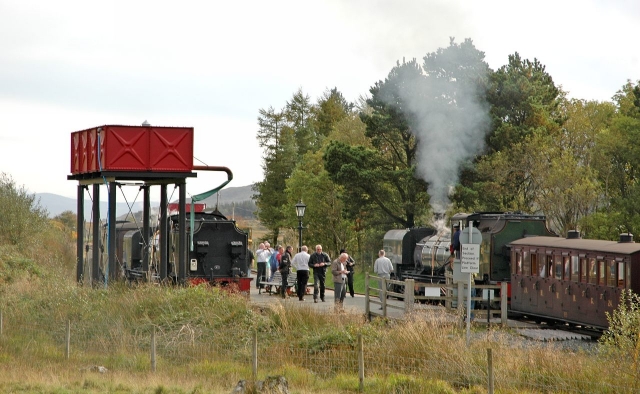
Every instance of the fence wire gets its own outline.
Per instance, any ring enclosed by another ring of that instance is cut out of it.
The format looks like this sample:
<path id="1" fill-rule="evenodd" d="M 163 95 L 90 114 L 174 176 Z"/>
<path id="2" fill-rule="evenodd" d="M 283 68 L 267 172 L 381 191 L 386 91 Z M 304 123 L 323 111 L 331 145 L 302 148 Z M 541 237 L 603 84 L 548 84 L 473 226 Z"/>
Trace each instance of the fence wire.
<path id="1" fill-rule="evenodd" d="M 359 376 L 359 357 L 363 357 L 365 377 L 404 374 L 444 381 L 457 388 L 486 387 L 489 377 L 486 359 L 483 354 L 472 360 L 455 361 L 420 352 L 420 347 L 416 345 L 416 354 L 409 354 L 404 348 L 401 356 L 389 351 L 389 347 L 365 342 L 360 350 L 356 342 L 326 346 L 316 344 L 304 347 L 270 336 L 266 333 L 240 332 L 233 327 L 209 329 L 175 322 L 169 330 L 150 323 L 132 330 L 120 321 L 114 321 L 110 327 L 98 327 L 88 322 L 74 322 L 62 321 L 46 327 L 21 323 L 13 324 L 5 319 L 0 342 L 4 358 L 0 357 L 0 366 L 7 359 L 54 361 L 64 361 L 68 346 L 70 359 L 104 366 L 110 370 L 149 370 L 151 349 L 153 342 L 159 372 L 189 365 L 219 362 L 238 364 L 249 372 L 254 364 L 254 341 L 257 337 L 257 363 L 259 376 L 286 374 L 287 368 L 302 368 L 322 378 L 330 378 L 340 374 Z M 599 383 L 578 377 L 574 379 L 536 372 L 535 367 L 528 370 L 503 368 L 492 371 L 495 391 L 508 392 L 512 389 L 520 392 L 541 393 L 632 393 L 637 392 L 630 380 L 621 376 L 604 377 Z M 516 349 L 502 349 L 493 354 L 500 358 L 500 352 L 519 351 Z"/>

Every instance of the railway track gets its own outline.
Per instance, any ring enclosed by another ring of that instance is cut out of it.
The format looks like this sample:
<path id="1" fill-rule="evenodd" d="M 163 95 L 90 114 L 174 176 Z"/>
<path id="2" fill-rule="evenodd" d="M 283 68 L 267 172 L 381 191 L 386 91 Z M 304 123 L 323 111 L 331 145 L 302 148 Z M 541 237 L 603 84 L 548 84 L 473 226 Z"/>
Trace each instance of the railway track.
<path id="1" fill-rule="evenodd" d="M 521 335 L 544 341 L 563 340 L 575 340 L 596 341 L 604 334 L 602 329 L 561 322 L 554 321 L 535 316 L 530 316 L 509 312 L 509 319 L 518 322 L 515 326 Z"/>

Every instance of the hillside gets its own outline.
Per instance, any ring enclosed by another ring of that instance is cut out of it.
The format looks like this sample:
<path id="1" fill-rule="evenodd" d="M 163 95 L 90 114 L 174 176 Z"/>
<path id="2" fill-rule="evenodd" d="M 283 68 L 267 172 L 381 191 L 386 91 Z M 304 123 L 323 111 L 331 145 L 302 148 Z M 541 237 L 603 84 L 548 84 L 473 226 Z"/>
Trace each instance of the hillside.
<path id="1" fill-rule="evenodd" d="M 225 188 L 218 193 L 204 200 L 208 207 L 214 207 L 216 204 L 221 205 L 249 201 L 254 193 L 251 189 L 253 185 Z M 71 211 L 75 213 L 77 209 L 77 201 L 76 199 L 49 193 L 35 193 L 36 200 L 39 200 L 41 206 L 47 209 L 50 217 L 54 217 L 65 211 Z M 117 199 L 116 210 L 118 216 L 128 213 L 128 205 L 120 199 Z M 91 218 L 92 203 L 90 199 L 85 199 L 85 218 Z M 102 201 L 100 205 L 101 218 L 106 218 L 108 205 L 106 201 Z M 132 204 L 131 210 L 135 213 L 142 210 L 142 200 Z M 150 206 L 155 207 L 159 206 L 159 201 L 152 201 Z"/>

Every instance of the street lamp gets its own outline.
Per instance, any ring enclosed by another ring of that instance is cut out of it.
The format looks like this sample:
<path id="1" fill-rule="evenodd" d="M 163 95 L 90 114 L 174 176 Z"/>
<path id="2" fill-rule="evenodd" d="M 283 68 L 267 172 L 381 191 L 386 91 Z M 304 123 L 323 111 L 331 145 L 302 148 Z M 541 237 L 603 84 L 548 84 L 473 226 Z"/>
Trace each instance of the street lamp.
<path id="1" fill-rule="evenodd" d="M 300 252 L 302 247 L 302 228 L 303 230 L 302 221 L 302 220 L 304 216 L 306 207 L 305 203 L 304 205 L 301 199 L 300 200 L 295 206 L 296 208 L 296 213 L 299 220 L 299 224 L 298 228 L 299 232 L 299 243 L 298 252 Z"/>

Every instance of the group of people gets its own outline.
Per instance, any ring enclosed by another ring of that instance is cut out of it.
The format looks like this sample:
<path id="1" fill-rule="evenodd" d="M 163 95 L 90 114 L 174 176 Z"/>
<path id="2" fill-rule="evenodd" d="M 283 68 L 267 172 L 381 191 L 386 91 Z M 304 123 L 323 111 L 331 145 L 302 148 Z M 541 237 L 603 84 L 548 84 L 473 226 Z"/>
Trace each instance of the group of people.
<path id="1" fill-rule="evenodd" d="M 314 303 L 325 302 L 325 287 L 326 271 L 329 266 L 333 278 L 334 288 L 334 303 L 341 309 L 348 289 L 350 296 L 354 298 L 354 270 L 355 262 L 345 249 L 340 250 L 338 258 L 332 261 L 328 254 L 324 252 L 321 245 L 316 245 L 314 253 L 309 254 L 306 245 L 301 247 L 301 251 L 294 255 L 292 246 L 285 247 L 278 245 L 275 249 L 271 248 L 270 243 L 266 241 L 260 244 L 255 254 L 248 250 L 250 262 L 248 269 L 249 273 L 255 257 L 257 261 L 257 276 L 256 287 L 261 288 L 265 282 L 272 282 L 276 272 L 280 272 L 282 280 L 280 288 L 280 297 L 287 298 L 288 277 L 293 267 L 296 271 L 297 277 L 297 294 L 299 301 L 303 301 L 310 276 L 310 270 L 313 270 L 313 282 L 314 288 L 313 297 Z M 390 279 L 391 275 L 394 271 L 392 262 L 385 255 L 385 250 L 380 250 L 377 259 L 374 264 L 374 273 L 382 278 Z M 451 246 L 451 256 L 460 256 L 460 226 L 456 223 Z M 267 281 L 267 272 L 271 273 Z M 382 291 L 380 295 L 382 302 Z"/>
<path id="2" fill-rule="evenodd" d="M 257 288 L 264 287 L 263 283 L 272 281 L 276 271 L 281 273 L 282 283 L 280 290 L 281 297 L 287 298 L 288 277 L 292 269 L 296 269 L 297 281 L 297 294 L 299 301 L 303 301 L 306 294 L 306 289 L 310 276 L 310 271 L 313 270 L 313 280 L 314 288 L 313 297 L 314 303 L 325 302 L 325 284 L 327 267 L 331 270 L 334 286 L 334 302 L 341 306 L 348 290 L 352 298 L 355 296 L 353 280 L 355 262 L 345 249 L 341 250 L 337 259 L 332 261 L 329 255 L 323 250 L 321 245 L 316 245 L 315 252 L 309 254 L 307 246 L 302 246 L 301 251 L 293 256 L 293 246 L 284 247 L 278 245 L 277 250 L 271 248 L 269 242 L 260 243 L 255 255 L 257 260 L 257 279 L 256 284 Z M 269 267 L 270 276 L 267 281 L 267 267 Z M 278 262 L 270 265 L 271 261 Z"/>

